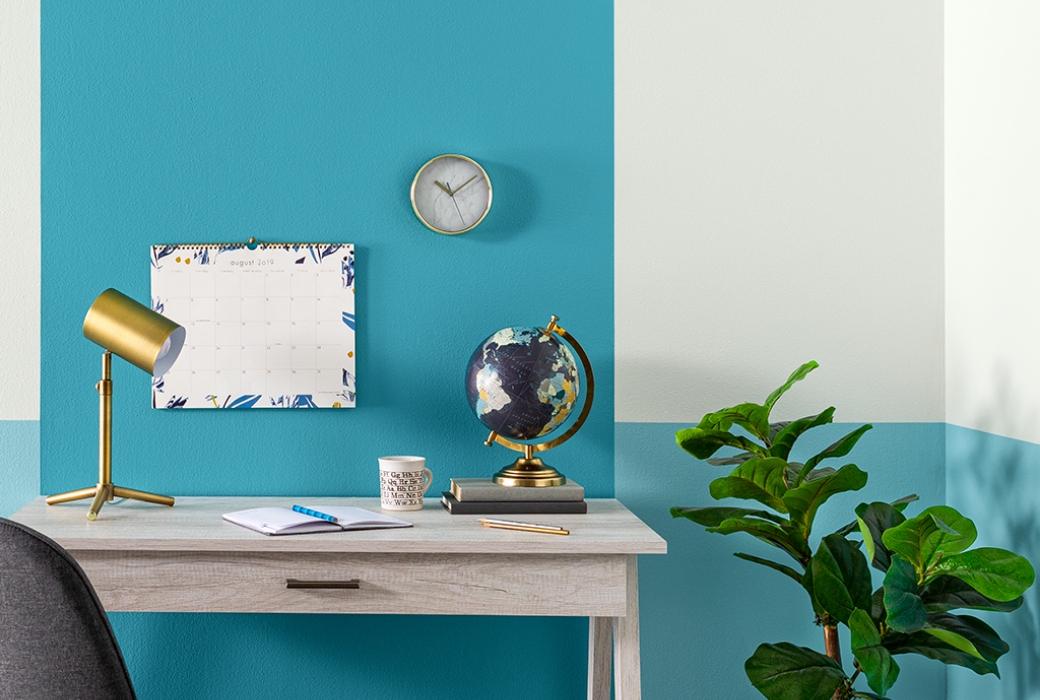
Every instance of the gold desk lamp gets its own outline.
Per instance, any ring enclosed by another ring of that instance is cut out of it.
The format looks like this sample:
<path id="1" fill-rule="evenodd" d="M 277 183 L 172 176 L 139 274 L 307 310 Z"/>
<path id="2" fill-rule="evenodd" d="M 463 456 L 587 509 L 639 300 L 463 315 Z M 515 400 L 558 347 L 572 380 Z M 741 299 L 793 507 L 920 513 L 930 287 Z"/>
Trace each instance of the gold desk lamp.
<path id="1" fill-rule="evenodd" d="M 100 398 L 99 481 L 95 486 L 50 496 L 45 499 L 48 505 L 93 497 L 87 519 L 93 521 L 106 501 L 111 501 L 116 497 L 133 499 L 170 506 L 174 506 L 174 498 L 113 485 L 111 464 L 112 406 L 111 357 L 113 353 L 155 376 L 165 374 L 177 359 L 183 345 L 185 334 L 184 328 L 114 289 L 109 289 L 100 294 L 88 311 L 83 324 L 83 336 L 105 349 L 102 358 L 102 378 L 96 385 Z"/>

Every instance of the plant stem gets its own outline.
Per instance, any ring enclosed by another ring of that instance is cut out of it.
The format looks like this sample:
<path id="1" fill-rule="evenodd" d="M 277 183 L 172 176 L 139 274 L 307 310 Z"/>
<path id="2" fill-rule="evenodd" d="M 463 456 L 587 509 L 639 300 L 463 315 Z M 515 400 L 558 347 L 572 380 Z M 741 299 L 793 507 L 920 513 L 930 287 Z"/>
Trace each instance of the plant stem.
<path id="1" fill-rule="evenodd" d="M 840 668 L 841 665 L 841 655 L 837 624 L 823 623 L 825 650 L 826 655 L 836 661 Z M 843 688 L 839 687 L 832 696 L 832 700 L 841 700 Z M 850 683 L 847 687 L 851 687 Z"/>
<path id="2" fill-rule="evenodd" d="M 841 666 L 841 652 L 839 643 L 838 630 L 837 625 L 825 624 L 823 627 L 824 634 L 825 650 L 826 655 L 834 660 Z"/>

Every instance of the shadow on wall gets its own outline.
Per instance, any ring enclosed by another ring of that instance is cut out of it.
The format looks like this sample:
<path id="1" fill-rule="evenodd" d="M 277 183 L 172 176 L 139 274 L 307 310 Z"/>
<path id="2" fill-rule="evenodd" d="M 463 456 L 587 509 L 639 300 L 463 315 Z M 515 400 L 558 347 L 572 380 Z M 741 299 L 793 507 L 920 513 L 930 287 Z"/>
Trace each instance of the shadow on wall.
<path id="1" fill-rule="evenodd" d="M 1002 547 L 1026 557 L 1036 568 L 1040 563 L 1040 445 L 951 425 L 947 427 L 946 445 L 947 459 L 947 490 L 949 503 L 975 522 L 979 532 L 978 546 Z M 999 663 L 1003 679 L 999 681 L 992 676 L 979 677 L 963 668 L 950 669 L 948 700 L 963 700 L 985 697 L 995 700 L 1024 700 L 1040 698 L 1040 665 L 1036 661 L 1040 656 L 1040 593 L 1036 585 L 1025 594 L 1025 605 L 1011 615 L 977 614 L 995 628 L 1012 649 Z"/>

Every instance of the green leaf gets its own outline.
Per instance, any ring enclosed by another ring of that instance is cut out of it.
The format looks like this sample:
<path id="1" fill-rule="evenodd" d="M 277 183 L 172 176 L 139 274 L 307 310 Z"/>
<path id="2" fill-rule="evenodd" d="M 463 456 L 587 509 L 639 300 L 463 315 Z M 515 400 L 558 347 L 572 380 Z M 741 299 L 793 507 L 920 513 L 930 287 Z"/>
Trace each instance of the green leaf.
<path id="1" fill-rule="evenodd" d="M 918 500 L 917 495 L 910 495 L 889 503 L 892 506 L 901 513 L 906 507 L 908 503 Z M 858 529 L 858 522 L 854 521 L 847 524 L 832 534 L 839 534 L 843 536 L 847 536 Z M 867 504 L 861 504 L 862 507 Z"/>
<path id="2" fill-rule="evenodd" d="M 1000 612 L 1011 612 L 1021 607 L 1024 599 L 1020 596 L 1010 601 L 997 601 L 984 596 L 967 583 L 953 576 L 947 575 L 940 575 L 921 588 L 921 596 L 928 612 L 945 612 L 949 610 L 961 608 L 984 610 Z"/>
<path id="3" fill-rule="evenodd" d="M 814 416 L 805 417 L 782 425 L 782 428 L 773 434 L 771 428 L 771 442 L 770 455 L 787 460 L 797 439 L 810 429 L 832 422 L 835 408 L 830 407 L 824 411 Z"/>
<path id="4" fill-rule="evenodd" d="M 920 499 L 916 494 L 911 494 L 889 503 L 901 513 L 905 510 L 906 506 Z"/>
<path id="5" fill-rule="evenodd" d="M 926 509 L 919 515 L 892 527 L 883 534 L 883 541 L 890 550 L 899 554 L 907 561 L 913 563 L 921 579 L 926 578 L 936 562 L 946 556 L 964 551 L 976 540 L 977 532 L 974 523 L 950 506 L 933 506 Z"/>
<path id="6" fill-rule="evenodd" d="M 802 582 L 802 575 L 792 568 L 788 566 L 763 558 L 740 552 L 735 552 L 733 556 L 755 563 L 762 565 L 775 570 L 791 578 L 801 585 Z"/>
<path id="7" fill-rule="evenodd" d="M 892 654 L 899 654 L 916 653 L 943 663 L 962 666 L 970 669 L 980 675 L 991 673 L 999 677 L 999 673 L 996 663 L 982 659 L 957 649 L 934 636 L 922 630 L 912 634 L 889 633 L 886 637 L 884 643 Z"/>
<path id="8" fill-rule="evenodd" d="M 777 400 L 797 382 L 805 378 L 812 370 L 816 369 L 820 365 L 815 361 L 809 361 L 798 368 L 790 375 L 784 385 L 773 391 L 766 399 L 764 406 L 767 410 L 767 414 L 771 411 Z"/>
<path id="9" fill-rule="evenodd" d="M 677 445 L 698 459 L 704 460 L 710 457 L 719 449 L 725 446 L 735 447 L 750 452 L 764 456 L 767 454 L 767 449 L 742 436 L 734 435 L 723 430 L 706 430 L 699 427 L 693 427 L 680 430 L 676 434 Z"/>
<path id="10" fill-rule="evenodd" d="M 973 521 L 962 515 L 954 508 L 947 506 L 931 506 L 921 513 L 928 514 L 935 520 L 938 532 L 929 537 L 922 547 L 922 553 L 925 561 L 926 571 L 931 568 L 933 564 L 941 558 L 949 555 L 965 551 L 974 543 L 977 537 L 977 530 Z"/>
<path id="11" fill-rule="evenodd" d="M 761 644 L 745 664 L 745 671 L 752 684 L 769 700 L 830 700 L 834 693 L 848 678 L 835 660 L 813 650 L 783 642 L 777 644 Z"/>
<path id="12" fill-rule="evenodd" d="M 769 426 L 769 444 L 772 445 L 775 441 L 776 438 L 782 430 L 792 423 L 792 421 L 780 421 L 776 422 L 771 422 Z M 778 456 L 776 455 L 771 455 L 772 456 Z"/>
<path id="13" fill-rule="evenodd" d="M 704 429 L 713 430 L 730 430 L 732 425 L 736 424 L 764 442 L 768 442 L 770 430 L 769 423 L 769 408 L 753 403 L 743 403 L 738 405 L 708 414 L 704 416 L 698 426 Z"/>
<path id="14" fill-rule="evenodd" d="M 791 520 L 801 525 L 808 538 L 817 511 L 830 497 L 838 493 L 861 489 L 867 483 L 867 474 L 854 465 L 849 463 L 833 474 L 815 481 L 807 482 L 789 490 L 783 496 L 783 501 L 790 513 Z"/>
<path id="15" fill-rule="evenodd" d="M 716 527 L 708 528 L 708 532 L 726 535 L 741 532 L 749 534 L 775 547 L 780 548 L 798 561 L 807 561 L 811 556 L 811 552 L 805 539 L 797 528 L 781 527 L 759 519 L 749 518 L 731 518 L 722 522 Z"/>
<path id="16" fill-rule="evenodd" d="M 849 618 L 848 624 L 850 631 L 852 652 L 866 676 L 871 689 L 882 695 L 888 692 L 899 676 L 899 667 L 888 650 L 882 645 L 880 633 L 867 611 L 856 609 Z"/>
<path id="17" fill-rule="evenodd" d="M 882 541 L 884 532 L 903 523 L 906 519 L 898 509 L 891 504 L 880 502 L 874 502 L 869 504 L 861 503 L 856 509 L 857 519 L 864 542 L 867 546 L 868 558 L 874 567 L 882 571 L 886 571 L 890 562 L 891 554 Z"/>
<path id="18" fill-rule="evenodd" d="M 750 459 L 738 467 L 728 476 L 713 480 L 709 486 L 709 494 L 717 500 L 729 497 L 757 500 L 767 506 L 785 514 L 788 509 L 781 497 L 788 491 L 784 476 L 787 463 L 779 458 L 765 458 L 763 459 Z"/>
<path id="19" fill-rule="evenodd" d="M 886 623 L 893 629 L 899 632 L 910 633 L 923 629 L 927 619 L 926 610 L 920 597 L 916 574 L 913 565 L 905 561 L 897 554 L 892 557 L 890 566 L 884 580 L 884 605 L 887 612 Z"/>
<path id="20" fill-rule="evenodd" d="M 798 476 L 801 476 L 801 483 L 818 480 L 835 474 L 837 470 L 830 467 L 823 467 L 825 468 L 814 469 L 804 474 L 800 471 Z M 798 477 L 796 475 L 796 482 Z"/>
<path id="21" fill-rule="evenodd" d="M 743 463 L 749 459 L 760 456 L 762 456 L 752 452 L 744 452 L 728 457 L 707 459 L 706 462 L 712 466 L 735 466 Z"/>
<path id="22" fill-rule="evenodd" d="M 785 472 L 788 485 L 795 483 L 803 465 L 795 462 L 789 462 Z"/>
<path id="23" fill-rule="evenodd" d="M 850 452 L 863 434 L 873 428 L 871 424 L 866 424 L 856 429 L 850 433 L 844 436 L 807 461 L 803 470 L 806 473 L 816 467 L 822 460 L 844 456 Z"/>
<path id="24" fill-rule="evenodd" d="M 861 517 L 857 515 L 857 522 L 863 540 L 865 551 L 868 561 L 874 562 L 876 553 L 875 540 L 866 522 Z"/>
<path id="25" fill-rule="evenodd" d="M 1031 564 L 1025 558 L 1006 550 L 997 548 L 979 548 L 974 550 L 953 554 L 942 559 L 933 568 L 934 575 L 947 574 L 953 576 L 967 583 L 982 595 L 997 601 L 1004 602 L 1011 601 L 1020 596 L 1032 585 L 1035 579 L 1035 572 Z"/>
<path id="26" fill-rule="evenodd" d="M 890 528 L 883 533 L 882 538 L 883 543 L 890 551 L 899 555 L 903 560 L 912 564 L 920 577 L 922 577 L 928 563 L 926 559 L 926 551 L 934 553 L 934 548 L 928 544 L 931 537 L 936 536 L 948 536 L 941 532 L 935 518 L 926 510 L 919 515 Z"/>
<path id="27" fill-rule="evenodd" d="M 767 511 L 733 507 L 674 507 L 669 510 L 673 518 L 683 517 L 706 527 L 716 527 L 726 520 L 732 518 L 753 517 L 765 519 L 778 524 L 785 523 L 784 519 Z"/>
<path id="28" fill-rule="evenodd" d="M 884 606 L 884 586 L 875 590 L 871 598 L 871 602 L 870 617 L 877 623 L 881 623 L 886 621 L 887 613 Z"/>
<path id="29" fill-rule="evenodd" d="M 1003 641 L 995 630 L 980 619 L 966 615 L 954 615 L 946 613 L 929 613 L 925 631 L 935 636 L 956 648 L 988 661 L 995 662 L 1009 651 L 1009 645 Z"/>
<path id="30" fill-rule="evenodd" d="M 811 559 L 803 572 L 802 583 L 803 588 L 809 595 L 814 614 L 820 619 L 828 614 L 819 603 L 816 596 L 814 583 L 812 574 Z"/>
<path id="31" fill-rule="evenodd" d="M 951 536 L 959 536 L 961 533 L 949 525 L 936 513 L 932 513 L 933 520 L 935 521 L 936 525 L 941 532 Z M 971 523 L 973 527 L 975 523 Z"/>
<path id="32" fill-rule="evenodd" d="M 961 651 L 981 659 L 983 658 L 974 645 L 967 639 L 957 633 L 942 629 L 928 628 L 926 627 L 923 631 L 934 636 L 953 647 Z"/>
<path id="33" fill-rule="evenodd" d="M 822 609 L 836 619 L 847 624 L 850 616 L 856 608 L 869 609 L 871 604 L 871 578 L 867 562 L 863 554 L 842 537 L 830 534 L 822 540 L 811 562 L 813 594 Z"/>

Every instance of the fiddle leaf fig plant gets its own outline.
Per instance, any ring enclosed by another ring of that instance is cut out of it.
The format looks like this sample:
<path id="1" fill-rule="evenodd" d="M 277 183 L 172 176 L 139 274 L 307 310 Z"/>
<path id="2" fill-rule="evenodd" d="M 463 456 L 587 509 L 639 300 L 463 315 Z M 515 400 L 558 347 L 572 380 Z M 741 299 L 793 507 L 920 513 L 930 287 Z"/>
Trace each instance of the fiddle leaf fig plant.
<path id="1" fill-rule="evenodd" d="M 778 572 L 796 582 L 806 593 L 817 624 L 823 628 L 824 653 L 785 642 L 761 644 L 744 665 L 749 681 L 769 700 L 883 699 L 900 675 L 895 656 L 912 653 L 999 677 L 997 660 L 1010 649 L 993 628 L 979 618 L 956 611 L 967 609 L 1010 613 L 1022 605 L 1022 594 L 1034 583 L 1035 571 L 1028 560 L 1007 550 L 988 547 L 971 548 L 978 536 L 974 523 L 950 506 L 930 506 L 909 519 L 903 511 L 918 498 L 911 494 L 891 502 L 864 502 L 855 507 L 855 519 L 833 533 L 812 538 L 816 515 L 833 495 L 863 489 L 869 476 L 851 462 L 838 467 L 822 463 L 847 456 L 872 425 L 858 427 L 802 463 L 790 459 L 797 440 L 809 430 L 833 422 L 834 407 L 794 421 L 771 422 L 771 411 L 782 395 L 819 366 L 812 360 L 800 367 L 761 404 L 745 403 L 706 414 L 696 426 L 678 431 L 676 441 L 683 450 L 715 467 L 733 467 L 733 471 L 710 482 L 709 493 L 714 500 L 733 499 L 758 502 L 756 508 L 727 505 L 671 508 L 672 517 L 685 518 L 716 534 L 746 533 L 781 551 L 790 561 L 778 561 L 738 551 L 735 556 Z M 853 659 L 848 672 L 843 664 L 838 639 L 838 626 L 847 627 Z M 736 448 L 734 455 L 715 457 L 721 448 Z M 880 572 L 875 590 L 871 567 Z M 869 691 L 857 684 L 864 679 Z"/>

